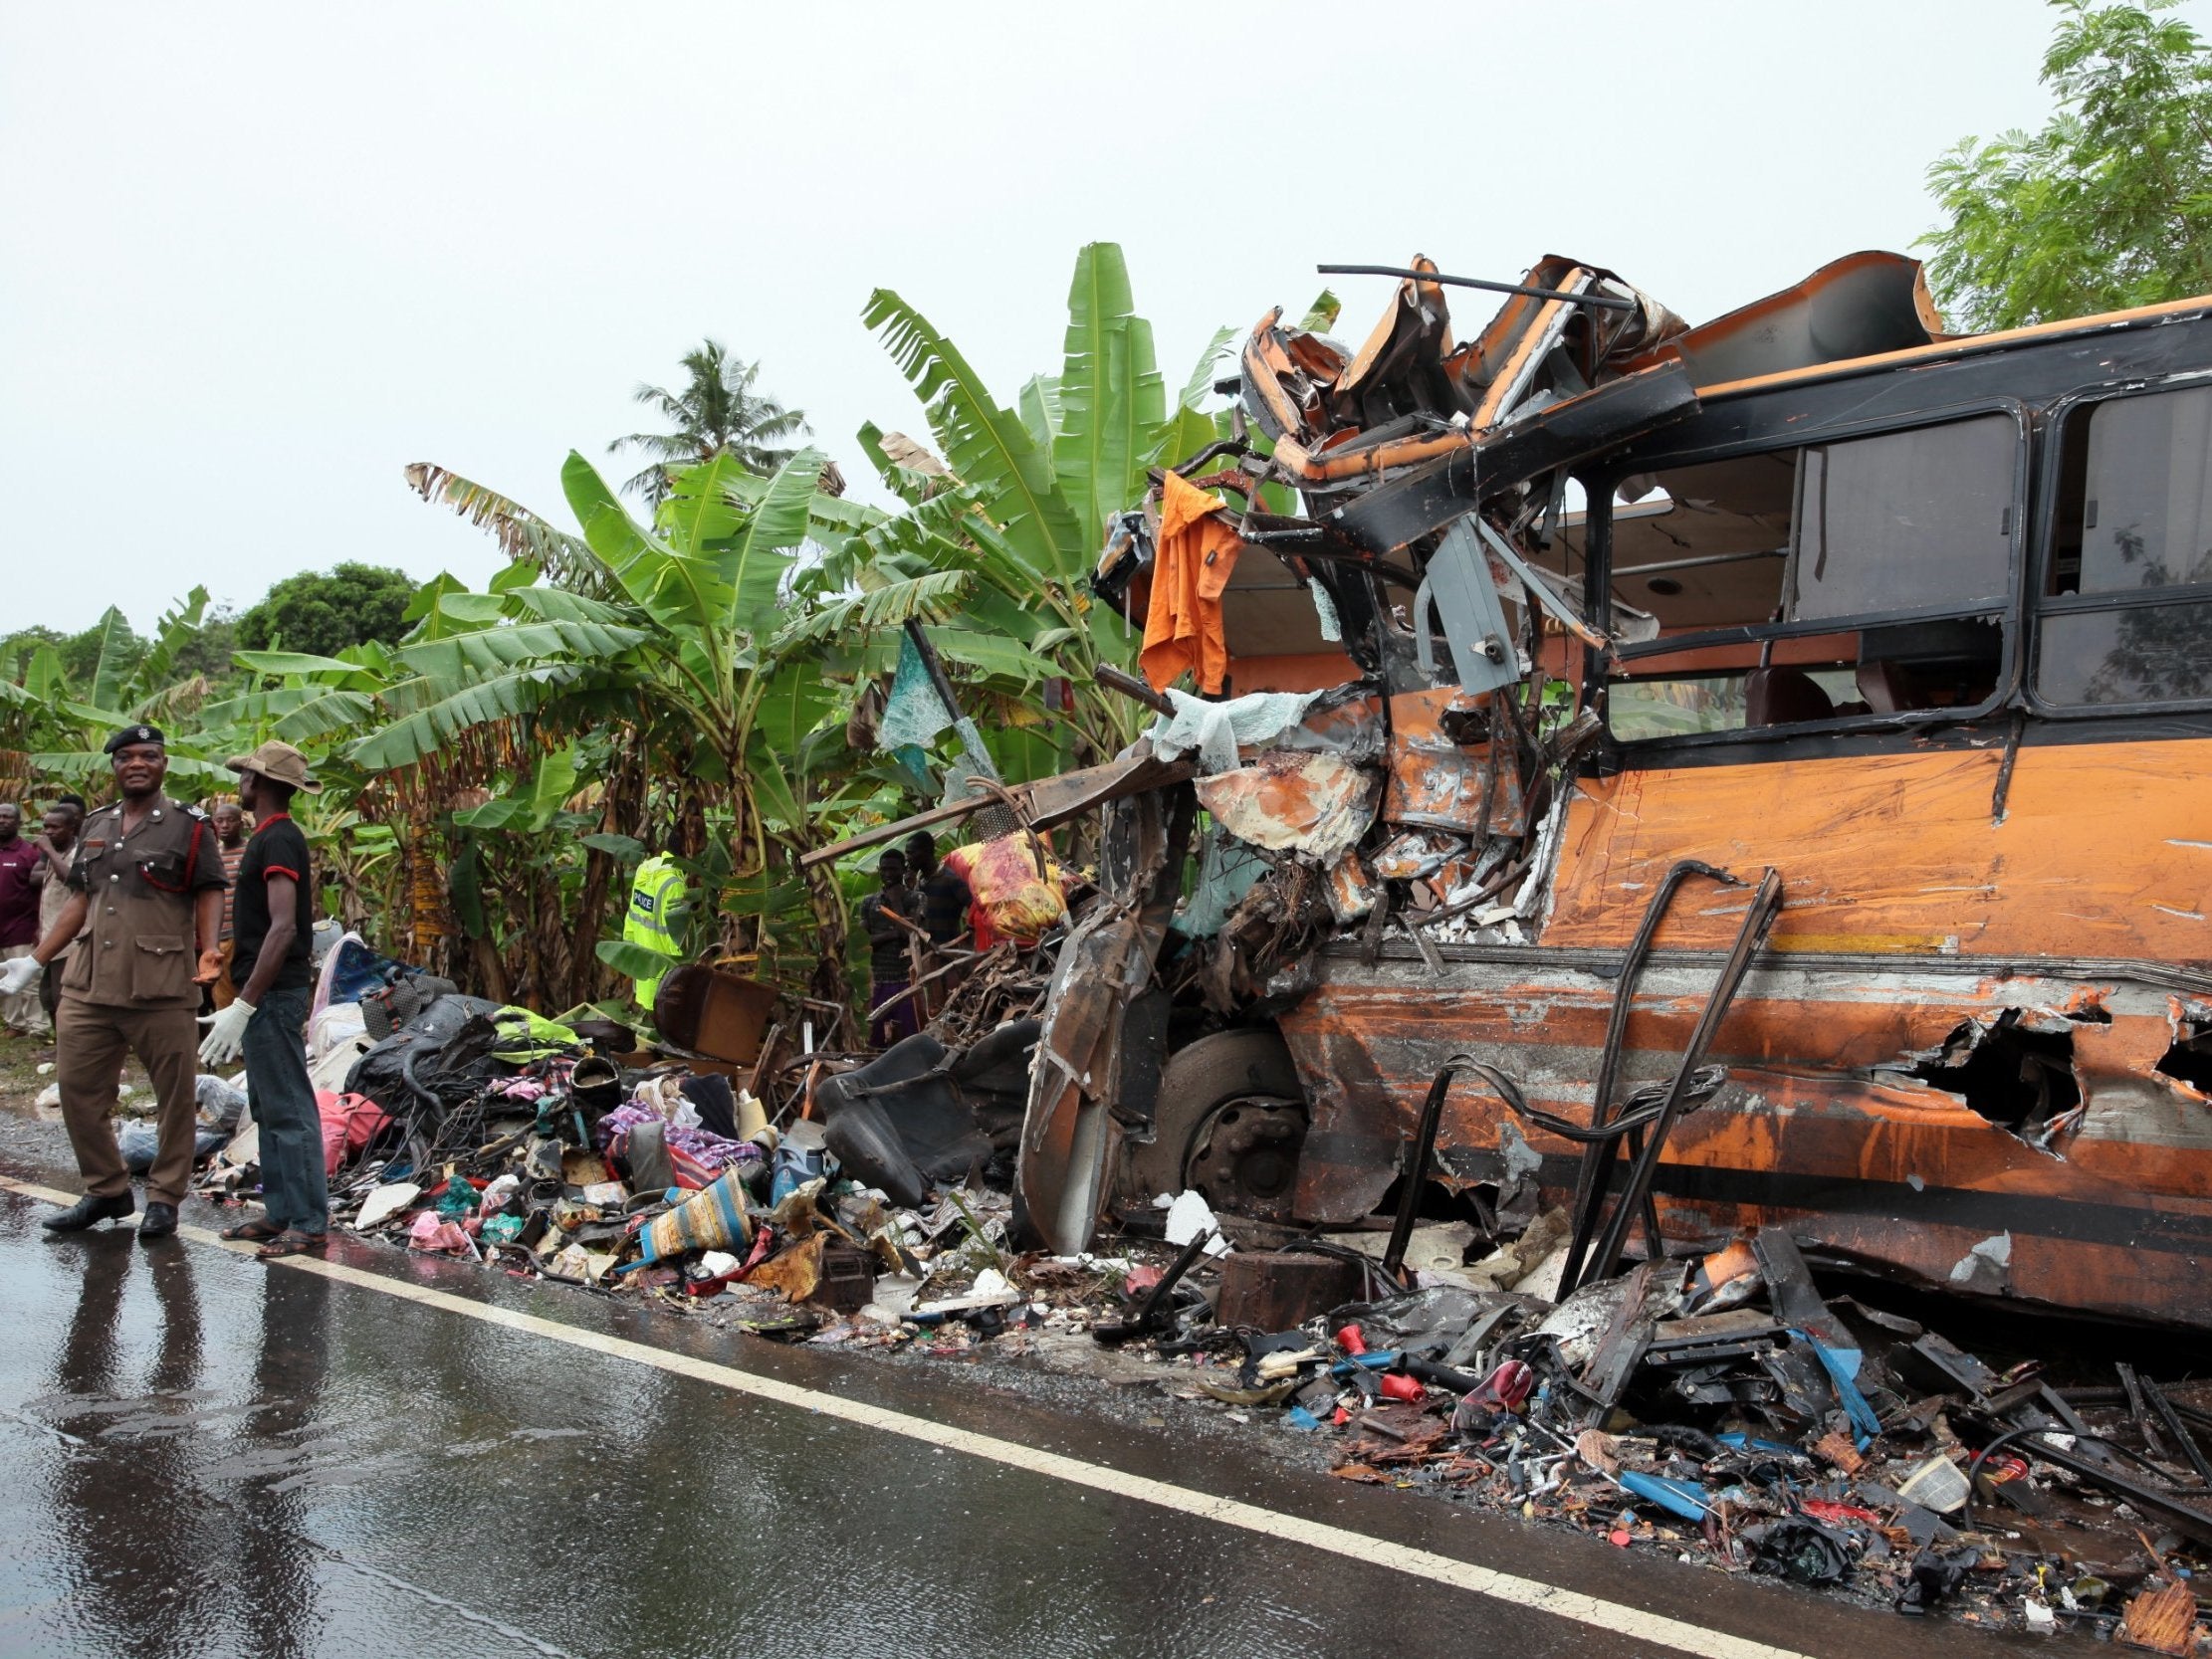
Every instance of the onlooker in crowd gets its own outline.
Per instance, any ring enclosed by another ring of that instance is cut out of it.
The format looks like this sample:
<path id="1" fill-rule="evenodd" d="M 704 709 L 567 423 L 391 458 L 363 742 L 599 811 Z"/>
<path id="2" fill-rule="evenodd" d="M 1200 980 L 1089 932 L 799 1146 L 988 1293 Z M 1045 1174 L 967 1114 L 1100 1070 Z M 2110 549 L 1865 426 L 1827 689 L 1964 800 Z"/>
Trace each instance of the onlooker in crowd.
<path id="1" fill-rule="evenodd" d="M 224 1229 L 224 1239 L 258 1241 L 265 1261 L 323 1249 L 327 1241 L 329 1203 L 319 1108 L 305 1061 L 304 1032 L 311 998 L 314 908 L 308 843 L 288 812 L 295 792 L 320 793 L 300 749 L 273 739 L 226 764 L 240 773 L 239 798 L 255 816 L 257 826 L 238 869 L 233 969 L 239 985 L 232 1002 L 203 1021 L 210 1027 L 198 1053 L 208 1068 L 227 1065 L 244 1053 L 251 1106 L 259 1130 L 264 1217 Z"/>
<path id="2" fill-rule="evenodd" d="M 968 929 L 968 911 L 973 898 L 967 882 L 957 870 L 940 863 L 934 837 L 926 830 L 913 832 L 905 846 L 905 855 L 922 900 L 922 921 L 933 945 L 943 945 L 957 939 Z"/>
<path id="3" fill-rule="evenodd" d="M 920 896 L 906 885 L 906 859 L 897 848 L 887 849 L 879 858 L 880 890 L 863 901 L 858 917 L 871 950 L 870 1014 L 868 1040 L 875 1047 L 887 1047 L 919 1029 L 913 998 L 902 996 L 912 986 L 910 939 L 920 937 Z M 876 1011 L 895 998 L 904 998 L 880 1015 Z"/>
<path id="4" fill-rule="evenodd" d="M 71 896 L 67 881 L 83 816 L 82 804 L 69 805 L 67 796 L 44 813 L 44 832 L 38 843 L 45 859 L 40 872 L 39 935 L 43 938 L 60 917 Z M 58 1012 L 61 980 L 70 952 L 66 949 L 46 965 L 39 988 L 41 1003 L 51 1025 Z"/>
<path id="5" fill-rule="evenodd" d="M 0 801 L 0 962 L 28 955 L 37 943 L 40 906 L 39 875 L 45 860 L 35 842 L 21 834 L 21 809 L 16 803 Z M 47 1016 L 35 991 L 27 990 L 0 998 L 0 1025 L 17 1032 L 43 1036 L 48 1028 Z"/>
<path id="6" fill-rule="evenodd" d="M 24 991 L 74 940 L 56 1022 L 62 1116 L 89 1190 L 75 1205 L 42 1221 L 45 1229 L 62 1234 L 134 1213 L 136 1203 L 111 1123 L 125 1050 L 138 1054 L 157 1099 L 157 1145 L 139 1237 L 146 1242 L 172 1234 L 191 1170 L 198 1125 L 193 1031 L 200 987 L 216 976 L 223 874 L 205 814 L 162 793 L 168 760 L 162 731 L 146 724 L 117 729 L 106 745 L 122 799 L 87 818 L 68 880 L 71 894 L 59 918 L 31 953 L 0 968 L 0 995 Z"/>
<path id="7" fill-rule="evenodd" d="M 220 947 L 224 968 L 209 990 L 210 1007 L 217 1011 L 236 999 L 237 989 L 232 967 L 238 872 L 247 847 L 243 808 L 237 801 L 219 801 L 210 814 L 227 881 L 222 919 Z"/>

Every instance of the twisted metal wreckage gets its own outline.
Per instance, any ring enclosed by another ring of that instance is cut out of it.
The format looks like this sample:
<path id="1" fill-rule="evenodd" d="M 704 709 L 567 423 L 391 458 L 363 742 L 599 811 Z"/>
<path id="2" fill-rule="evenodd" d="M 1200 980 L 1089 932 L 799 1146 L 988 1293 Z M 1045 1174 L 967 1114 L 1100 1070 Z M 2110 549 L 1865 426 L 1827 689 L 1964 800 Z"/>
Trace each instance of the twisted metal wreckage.
<path id="1" fill-rule="evenodd" d="M 1166 713 L 1123 758 L 1025 791 L 1036 828 L 1102 810 L 1100 888 L 1058 949 L 1018 1138 L 1017 1198 L 1053 1250 L 1081 1250 L 1102 1220 L 1195 1185 L 1221 1211 L 1298 1228 L 1348 1226 L 1430 1180 L 1508 1220 L 1565 1198 L 1574 1226 L 1564 1291 L 1616 1271 L 1635 1231 L 1684 1253 L 1777 1228 L 1822 1260 L 1981 1296 L 2196 1328 L 2212 1326 L 2200 1265 L 2212 1233 L 2212 986 L 2205 918 L 2212 845 L 2212 300 L 1980 336 L 1946 337 L 1912 260 L 1869 252 L 1694 329 L 1605 270 L 1547 257 L 1470 341 L 1453 341 L 1442 274 L 1421 259 L 1360 350 L 1265 315 L 1242 344 L 1238 430 L 1161 482 L 1212 489 L 1196 625 L 1219 628 L 1226 670 L 1214 702 L 1114 682 Z M 1095 585 L 1139 620 L 1192 547 L 1155 499 L 1117 522 Z"/>

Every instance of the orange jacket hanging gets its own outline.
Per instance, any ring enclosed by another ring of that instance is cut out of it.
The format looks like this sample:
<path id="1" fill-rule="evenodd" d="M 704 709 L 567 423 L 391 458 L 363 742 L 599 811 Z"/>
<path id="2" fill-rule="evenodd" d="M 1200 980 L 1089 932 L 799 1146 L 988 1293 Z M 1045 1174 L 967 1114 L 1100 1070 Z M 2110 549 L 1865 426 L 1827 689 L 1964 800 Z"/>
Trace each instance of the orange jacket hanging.
<path id="1" fill-rule="evenodd" d="M 1171 471 L 1165 474 L 1160 521 L 1140 665 L 1147 682 L 1160 691 L 1190 671 L 1203 694 L 1218 695 L 1222 688 L 1228 659 L 1219 598 L 1233 571 L 1241 543 L 1233 528 L 1219 514 L 1220 503 Z"/>

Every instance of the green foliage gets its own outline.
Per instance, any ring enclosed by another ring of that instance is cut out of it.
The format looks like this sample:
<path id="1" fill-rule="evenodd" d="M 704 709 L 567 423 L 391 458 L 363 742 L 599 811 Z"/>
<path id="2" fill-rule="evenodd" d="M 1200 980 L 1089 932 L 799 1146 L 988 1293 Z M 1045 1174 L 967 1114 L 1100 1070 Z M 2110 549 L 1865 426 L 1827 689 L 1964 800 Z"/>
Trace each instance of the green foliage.
<path id="1" fill-rule="evenodd" d="M 1060 370 L 1024 382 L 1011 409 L 997 402 L 953 341 L 895 293 L 876 290 L 863 313 L 919 396 L 945 463 L 934 476 L 895 460 L 876 426 L 863 427 L 859 441 L 907 510 L 854 536 L 849 586 L 791 625 L 784 642 L 837 645 L 862 673 L 879 671 L 865 653 L 868 636 L 918 618 L 977 705 L 1001 715 L 991 733 L 1001 769 L 1012 778 L 1115 752 L 1132 734 L 1140 717 L 1135 705 L 1093 689 L 1100 663 L 1127 664 L 1137 639 L 1093 602 L 1088 583 L 1111 517 L 1142 503 L 1149 468 L 1176 464 L 1227 434 L 1221 417 L 1207 410 L 1217 365 L 1231 348 L 1232 332 L 1221 328 L 1204 349 L 1171 408 L 1155 358 L 1151 325 L 1135 313 L 1126 262 L 1114 243 L 1094 243 L 1079 251 L 1072 280 Z M 1072 709 L 1045 695 L 1055 679 L 1073 687 Z M 1059 746 L 1034 743 L 1030 730 L 1048 725 Z"/>
<path id="2" fill-rule="evenodd" d="M 918 623 L 1011 778 L 1117 750 L 1140 720 L 1134 706 L 1095 692 L 1092 670 L 1134 654 L 1134 633 L 1091 598 L 1088 579 L 1110 517 L 1139 503 L 1147 473 L 1226 434 L 1211 386 L 1231 334 L 1212 340 L 1171 404 L 1118 248 L 1100 242 L 1077 256 L 1060 360 L 1001 404 L 955 346 L 897 296 L 878 291 L 867 312 L 926 406 L 930 443 L 864 427 L 861 447 L 903 505 L 896 514 L 842 499 L 834 469 L 815 451 L 778 448 L 804 421 L 756 391 L 756 371 L 711 342 L 687 359 L 684 388 L 639 390 L 676 430 L 622 441 L 654 462 L 634 480 L 644 512 L 574 453 L 560 475 L 576 534 L 484 486 L 427 463 L 406 469 L 410 488 L 493 534 L 508 563 L 482 590 L 354 564 L 287 579 L 243 617 L 214 612 L 197 589 L 141 638 L 115 610 L 79 636 L 31 628 L 0 642 L 0 791 L 39 795 L 32 782 L 106 781 L 105 734 L 129 719 L 157 720 L 170 733 L 172 787 L 189 796 L 230 786 L 222 760 L 274 735 L 301 745 L 326 792 L 299 807 L 316 849 L 324 905 L 380 944 L 497 997 L 561 1008 L 599 994 L 609 965 L 644 968 L 614 939 L 630 870 L 654 851 L 674 854 L 690 885 L 686 942 L 822 996 L 845 995 L 845 899 L 832 871 L 799 872 L 800 854 L 908 808 L 907 782 L 884 756 L 847 740 L 896 660 L 902 628 Z"/>
<path id="3" fill-rule="evenodd" d="M 249 650 L 263 650 L 280 643 L 286 649 L 328 656 L 368 641 L 393 644 L 405 635 L 409 601 L 416 595 L 417 584 L 398 569 L 342 561 L 328 572 L 306 572 L 276 582 L 264 598 L 236 620 L 238 645 Z"/>
<path id="4" fill-rule="evenodd" d="M 1978 332 L 2212 293 L 2212 53 L 2185 22 L 2166 15 L 2174 0 L 2153 0 L 2147 5 L 2093 5 L 2090 0 L 2053 0 L 2061 17 L 2040 77 L 2057 96 L 2058 109 L 2041 130 L 1964 140 L 1929 169 L 1930 187 L 1949 222 L 1923 239 L 1932 289 L 1953 326 Z"/>

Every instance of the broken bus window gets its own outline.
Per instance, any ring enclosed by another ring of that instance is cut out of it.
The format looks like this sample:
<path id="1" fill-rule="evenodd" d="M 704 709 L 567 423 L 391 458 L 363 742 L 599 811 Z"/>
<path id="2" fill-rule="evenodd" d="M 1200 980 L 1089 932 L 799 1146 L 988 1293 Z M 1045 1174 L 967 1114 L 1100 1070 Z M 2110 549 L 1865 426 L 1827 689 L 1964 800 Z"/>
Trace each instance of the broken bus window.
<path id="1" fill-rule="evenodd" d="M 1615 595 L 1658 616 L 1659 640 L 1619 649 L 1622 667 L 1609 686 L 1610 728 L 1624 740 L 1979 706 L 1994 690 L 2002 657 L 2001 611 L 2008 601 L 2021 446 L 2020 424 L 2008 414 L 1990 416 L 1634 475 L 1615 483 L 1610 565 Z"/>
<path id="2" fill-rule="evenodd" d="M 2163 704 L 2212 696 L 2212 388 L 2194 387 L 2094 401 L 2069 413 L 2061 430 L 2060 493 L 2037 659 L 2036 688 L 2043 700 L 2060 705 Z"/>

